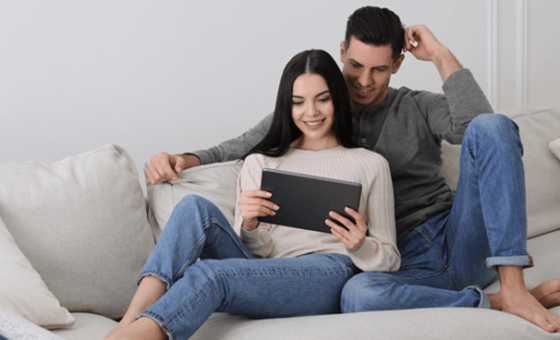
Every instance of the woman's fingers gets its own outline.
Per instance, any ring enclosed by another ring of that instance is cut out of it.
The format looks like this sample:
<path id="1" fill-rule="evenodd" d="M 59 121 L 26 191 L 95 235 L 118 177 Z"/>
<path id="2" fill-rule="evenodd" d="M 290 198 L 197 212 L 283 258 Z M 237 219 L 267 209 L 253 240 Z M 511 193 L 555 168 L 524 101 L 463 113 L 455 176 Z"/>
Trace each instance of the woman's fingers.
<path id="1" fill-rule="evenodd" d="M 365 241 L 365 236 L 367 232 L 367 226 L 361 214 L 350 208 L 346 208 L 345 212 L 357 222 L 354 223 L 349 219 L 338 213 L 331 211 L 329 215 L 332 219 L 337 221 L 344 226 L 342 227 L 330 220 L 327 220 L 326 223 L 331 229 L 333 233 L 340 241 L 344 243 L 347 249 L 351 252 L 357 251 L 362 246 Z"/>

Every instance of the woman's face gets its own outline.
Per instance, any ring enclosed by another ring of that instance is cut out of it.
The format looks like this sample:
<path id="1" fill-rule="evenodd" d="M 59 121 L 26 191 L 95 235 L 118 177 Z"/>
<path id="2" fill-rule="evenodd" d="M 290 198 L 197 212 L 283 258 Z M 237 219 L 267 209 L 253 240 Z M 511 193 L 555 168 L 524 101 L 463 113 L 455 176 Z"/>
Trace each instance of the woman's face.
<path id="1" fill-rule="evenodd" d="M 319 150 L 331 148 L 339 145 L 339 144 L 332 130 L 334 119 L 334 108 L 328 86 L 325 80 L 321 75 L 315 74 L 302 74 L 296 78 L 293 84 L 292 95 L 292 117 L 295 124 L 302 132 L 302 136 L 291 145 L 306 150 Z"/>

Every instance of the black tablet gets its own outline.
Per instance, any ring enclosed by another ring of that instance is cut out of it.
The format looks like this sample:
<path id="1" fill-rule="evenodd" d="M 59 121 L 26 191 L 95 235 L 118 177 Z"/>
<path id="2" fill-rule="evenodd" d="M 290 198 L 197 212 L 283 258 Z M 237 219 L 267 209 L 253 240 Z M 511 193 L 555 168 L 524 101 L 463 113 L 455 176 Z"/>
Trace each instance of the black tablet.
<path id="1" fill-rule="evenodd" d="M 276 215 L 259 218 L 262 222 L 280 225 L 301 228 L 308 230 L 331 233 L 330 228 L 325 224 L 325 220 L 329 219 L 329 212 L 334 211 L 354 221 L 349 215 L 344 212 L 346 206 L 358 211 L 362 189 L 361 184 L 353 182 L 301 174 L 293 172 L 265 168 L 262 172 L 261 189 L 272 193 L 270 200 L 277 204 L 280 208 Z"/>

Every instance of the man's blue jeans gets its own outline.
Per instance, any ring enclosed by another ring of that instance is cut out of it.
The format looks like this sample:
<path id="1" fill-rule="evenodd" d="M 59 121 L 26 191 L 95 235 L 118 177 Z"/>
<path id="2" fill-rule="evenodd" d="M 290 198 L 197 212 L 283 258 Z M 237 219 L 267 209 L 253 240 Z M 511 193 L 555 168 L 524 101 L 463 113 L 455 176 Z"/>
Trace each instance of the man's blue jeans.
<path id="1" fill-rule="evenodd" d="M 187 196 L 175 208 L 158 242 L 140 275 L 139 280 L 148 275 L 154 276 L 166 283 L 168 290 L 154 305 L 139 315 L 152 318 L 171 339 L 188 339 L 208 318 L 213 312 L 225 312 L 258 318 L 302 316 L 340 312 L 340 295 L 345 282 L 358 271 L 349 257 L 337 254 L 312 254 L 296 258 L 254 259 L 219 209 L 209 201 L 197 196 Z"/>
<path id="2" fill-rule="evenodd" d="M 532 263 L 526 249 L 527 228 L 524 171 L 521 159 L 523 151 L 516 124 L 504 115 L 493 114 L 479 116 L 471 122 L 464 136 L 460 161 L 460 177 L 452 209 L 437 216 L 416 228 L 398 244 L 402 259 L 400 271 L 392 273 L 370 272 L 355 275 L 344 287 L 341 299 L 341 308 L 343 312 L 440 307 L 491 307 L 488 298 L 479 287 L 485 287 L 496 275 L 495 265 L 512 265 L 527 266 Z"/>

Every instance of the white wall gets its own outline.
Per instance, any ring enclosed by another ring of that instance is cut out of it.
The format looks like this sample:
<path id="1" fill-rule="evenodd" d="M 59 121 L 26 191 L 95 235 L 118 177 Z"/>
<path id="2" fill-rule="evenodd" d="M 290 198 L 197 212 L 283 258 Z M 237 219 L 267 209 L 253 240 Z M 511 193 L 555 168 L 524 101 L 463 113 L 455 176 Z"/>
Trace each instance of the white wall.
<path id="1" fill-rule="evenodd" d="M 309 0 L 260 1 L 100 0 L 82 1 L 60 0 L 0 0 L 0 161 L 56 160 L 110 143 L 121 144 L 131 155 L 139 168 L 160 150 L 176 153 L 210 147 L 228 138 L 235 137 L 256 123 L 273 108 L 279 77 L 286 62 L 297 52 L 311 48 L 323 48 L 339 60 L 339 44 L 343 37 L 347 17 L 357 8 L 369 4 L 389 7 L 399 14 L 405 25 L 426 24 L 443 43 L 449 46 L 458 59 L 474 73 L 484 91 L 491 92 L 495 106 L 501 104 L 507 87 L 493 75 L 509 73 L 496 71 L 491 65 L 500 65 L 491 45 L 514 39 L 515 32 L 501 32 L 503 21 L 490 20 L 507 14 L 509 6 L 498 0 L 463 0 L 339 1 Z M 432 64 L 416 61 L 409 53 L 401 70 L 393 79 L 392 85 L 441 92 L 441 81 Z M 528 82 L 530 90 L 527 105 L 549 104 L 558 87 L 542 92 L 533 89 L 533 85 L 549 75 L 547 67 L 539 66 L 541 61 L 554 62 L 552 54 L 545 54 L 545 59 L 535 48 L 528 60 L 539 60 L 539 65 L 530 63 Z M 539 5 L 559 7 L 555 0 L 530 0 L 528 22 L 538 22 L 541 14 L 553 17 L 551 12 L 538 12 Z M 528 36 L 530 47 L 536 41 L 554 48 L 550 32 L 531 31 Z"/>

